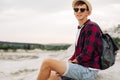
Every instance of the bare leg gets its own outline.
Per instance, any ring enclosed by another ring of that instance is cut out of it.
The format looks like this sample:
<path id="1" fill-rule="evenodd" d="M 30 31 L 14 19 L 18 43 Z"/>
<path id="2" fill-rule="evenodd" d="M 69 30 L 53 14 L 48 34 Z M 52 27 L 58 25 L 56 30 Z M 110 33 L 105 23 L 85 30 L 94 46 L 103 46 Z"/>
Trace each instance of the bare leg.
<path id="1" fill-rule="evenodd" d="M 43 63 L 41 67 L 40 72 L 38 76 L 37 80 L 48 80 L 49 76 L 50 78 L 51 71 L 53 71 L 57 72 L 61 75 L 64 74 L 64 73 L 66 69 L 66 63 L 63 61 L 61 61 L 53 59 L 46 59 Z"/>

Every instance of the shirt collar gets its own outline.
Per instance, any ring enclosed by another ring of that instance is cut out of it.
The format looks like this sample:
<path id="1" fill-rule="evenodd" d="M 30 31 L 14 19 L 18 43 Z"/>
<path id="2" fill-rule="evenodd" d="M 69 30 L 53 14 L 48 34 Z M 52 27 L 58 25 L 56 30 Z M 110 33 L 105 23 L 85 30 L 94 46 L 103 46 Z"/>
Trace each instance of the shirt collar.
<path id="1" fill-rule="evenodd" d="M 90 20 L 89 18 L 82 26 L 78 26 L 78 29 L 80 29 L 86 25 Z"/>

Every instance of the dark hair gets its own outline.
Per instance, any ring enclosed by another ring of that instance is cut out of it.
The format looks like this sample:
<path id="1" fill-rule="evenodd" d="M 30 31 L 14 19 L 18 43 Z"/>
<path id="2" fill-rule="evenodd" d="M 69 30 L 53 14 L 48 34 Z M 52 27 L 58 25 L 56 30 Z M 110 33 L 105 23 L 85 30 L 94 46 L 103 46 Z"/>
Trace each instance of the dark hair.
<path id="1" fill-rule="evenodd" d="M 89 10 L 88 6 L 85 2 L 81 1 L 77 1 L 74 5 L 75 6 L 77 6 L 85 4 L 87 6 L 87 10 Z"/>

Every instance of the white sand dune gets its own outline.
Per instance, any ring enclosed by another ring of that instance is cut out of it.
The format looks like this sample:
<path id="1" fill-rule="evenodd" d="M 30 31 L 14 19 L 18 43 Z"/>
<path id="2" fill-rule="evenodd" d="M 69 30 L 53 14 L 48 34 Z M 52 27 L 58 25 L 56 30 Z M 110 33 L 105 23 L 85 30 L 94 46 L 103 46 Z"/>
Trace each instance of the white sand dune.
<path id="1" fill-rule="evenodd" d="M 0 52 L 0 80 L 36 80 L 36 78 L 38 74 L 41 63 L 43 60 L 44 59 L 50 57 L 58 59 L 67 60 L 72 54 L 74 50 L 72 45 L 68 50 L 64 51 L 53 52 L 47 51 L 43 51 L 31 52 L 25 53 L 27 52 L 19 52 L 15 53 L 11 52 L 5 52 L 7 53 Z M 120 70 L 120 51 L 119 51 L 117 56 L 115 65 L 108 69 L 107 70 L 99 71 L 98 76 L 96 80 L 120 80 L 119 78 Z"/>

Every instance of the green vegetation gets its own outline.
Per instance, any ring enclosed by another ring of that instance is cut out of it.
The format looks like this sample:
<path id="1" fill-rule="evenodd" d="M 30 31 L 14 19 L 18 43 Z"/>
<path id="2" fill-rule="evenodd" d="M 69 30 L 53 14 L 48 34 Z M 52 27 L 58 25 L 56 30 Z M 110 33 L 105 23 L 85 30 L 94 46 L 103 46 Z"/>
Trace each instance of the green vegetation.
<path id="1" fill-rule="evenodd" d="M 120 38 L 116 37 L 117 38 L 113 38 L 113 39 L 120 49 Z"/>
<path id="2" fill-rule="evenodd" d="M 42 50 L 65 50 L 71 45 L 67 44 L 65 45 L 44 45 L 44 49 Z"/>
<path id="3" fill-rule="evenodd" d="M 0 45 L 0 50 L 2 50 L 6 51 L 11 50 L 16 51 L 18 49 L 31 50 L 37 49 L 48 50 L 63 50 L 67 49 L 70 45 L 71 44 L 47 44 L 49 45 L 37 44 L 27 43 L 23 43 L 9 42 L 2 42 L 1 40 Z"/>
<path id="4" fill-rule="evenodd" d="M 113 40 L 115 41 L 119 48 L 120 48 L 120 37 L 114 37 Z M 114 28 L 114 33 L 120 34 L 120 24 L 118 24 L 118 26 L 116 26 L 115 30 Z"/>

